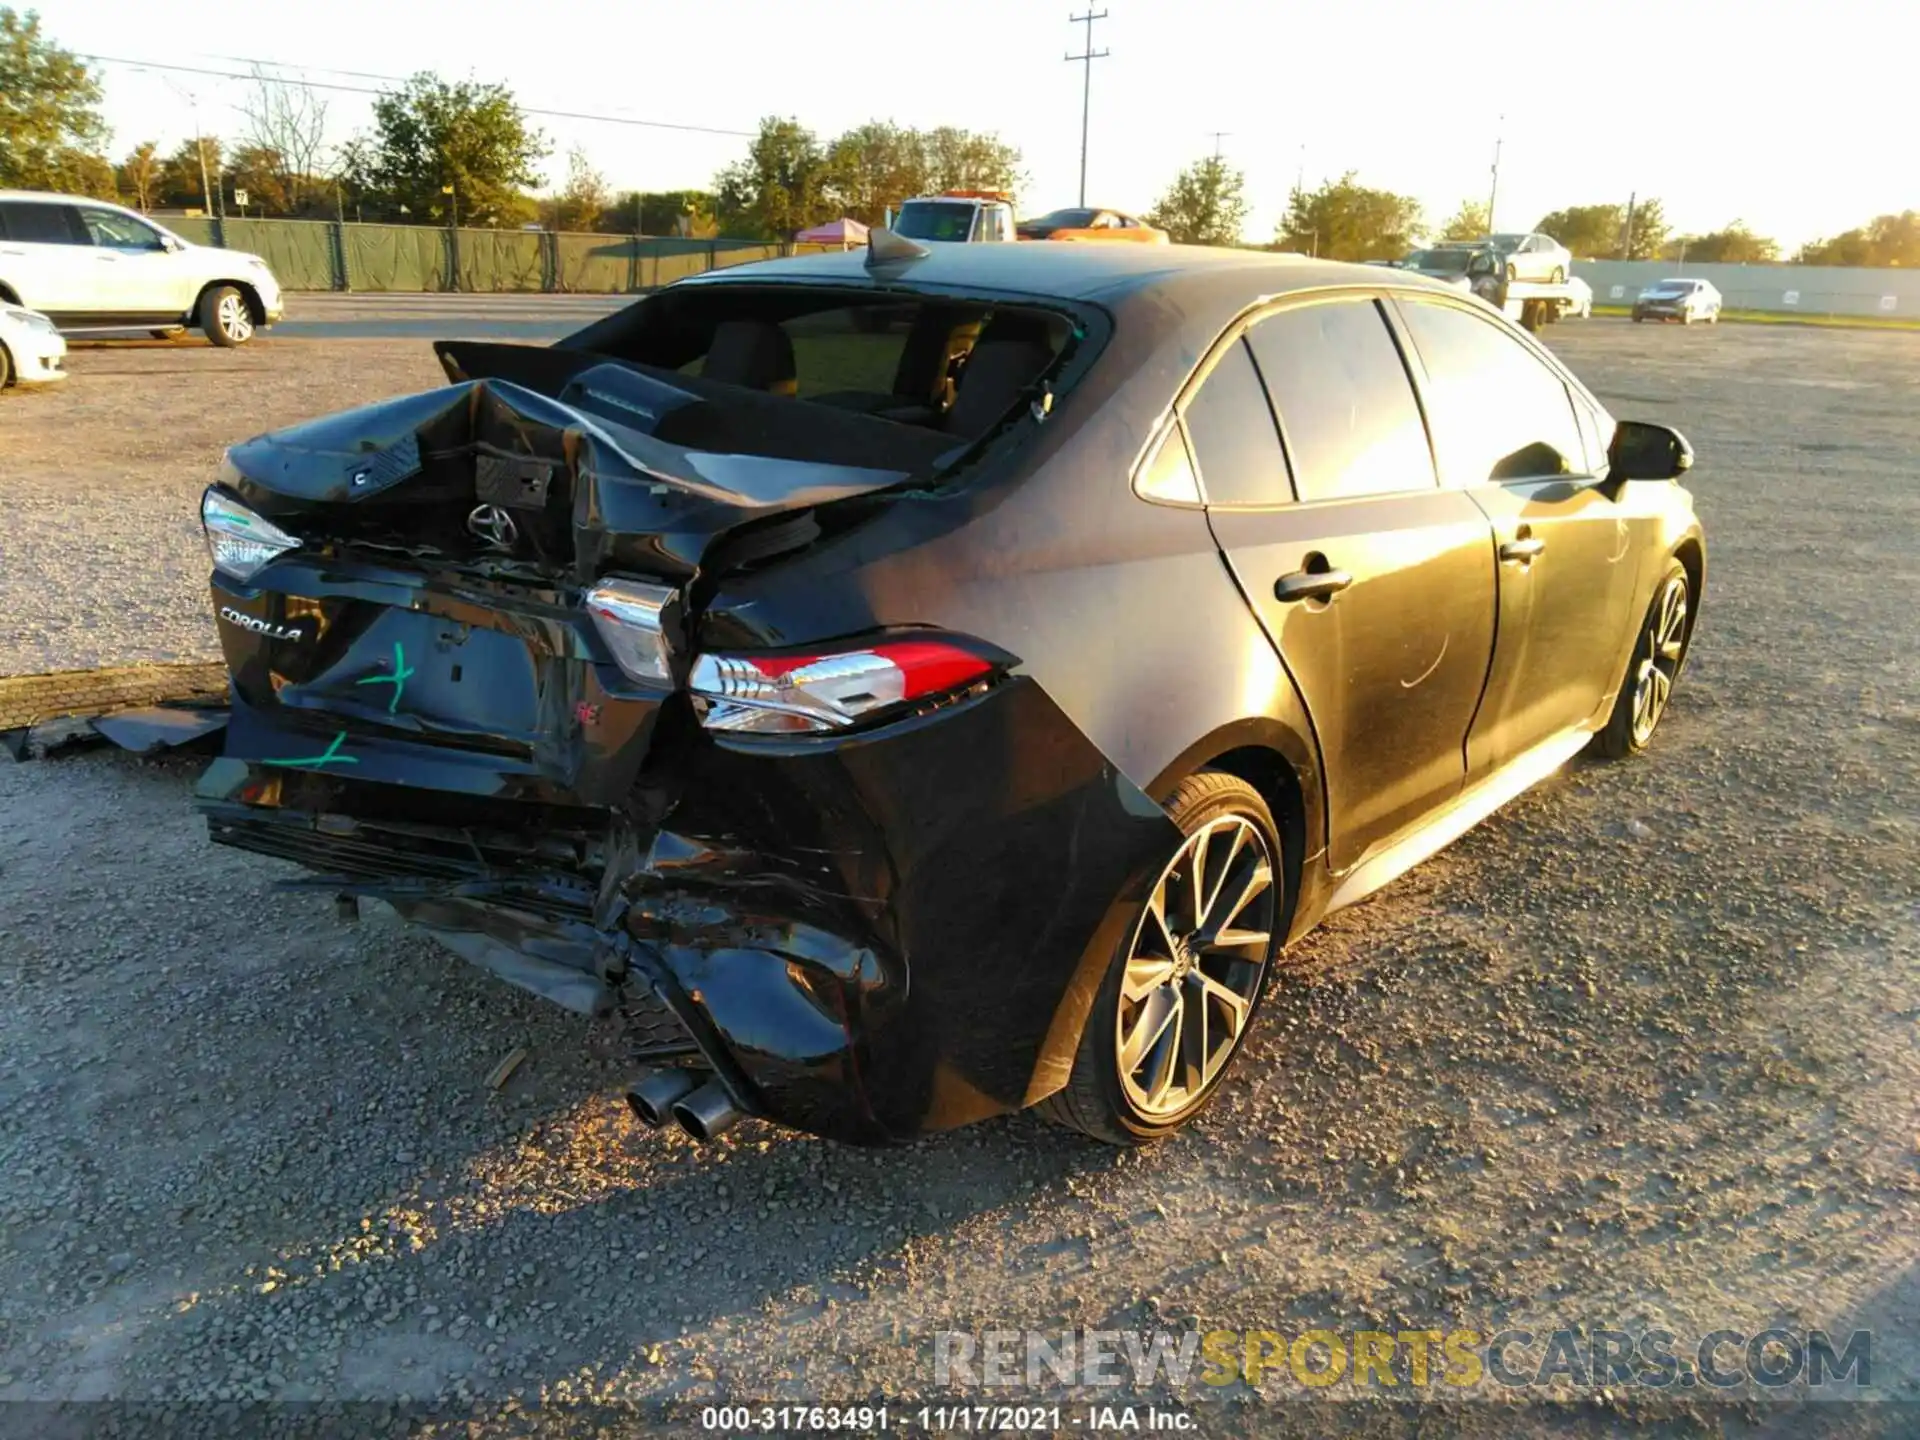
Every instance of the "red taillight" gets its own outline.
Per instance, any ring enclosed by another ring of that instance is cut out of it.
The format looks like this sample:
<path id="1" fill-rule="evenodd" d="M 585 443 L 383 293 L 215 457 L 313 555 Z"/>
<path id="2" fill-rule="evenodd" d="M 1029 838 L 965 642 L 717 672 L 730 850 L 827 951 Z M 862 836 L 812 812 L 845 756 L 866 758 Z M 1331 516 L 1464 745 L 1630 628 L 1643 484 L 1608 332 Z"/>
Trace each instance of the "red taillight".
<path id="1" fill-rule="evenodd" d="M 914 639 L 880 642 L 854 649 L 781 656 L 703 655 L 695 661 L 689 680 L 692 692 L 706 702 L 702 722 L 709 729 L 766 733 L 818 732 L 839 729 L 889 707 L 953 692 L 990 675 L 993 664 L 970 650 L 945 640 Z"/>

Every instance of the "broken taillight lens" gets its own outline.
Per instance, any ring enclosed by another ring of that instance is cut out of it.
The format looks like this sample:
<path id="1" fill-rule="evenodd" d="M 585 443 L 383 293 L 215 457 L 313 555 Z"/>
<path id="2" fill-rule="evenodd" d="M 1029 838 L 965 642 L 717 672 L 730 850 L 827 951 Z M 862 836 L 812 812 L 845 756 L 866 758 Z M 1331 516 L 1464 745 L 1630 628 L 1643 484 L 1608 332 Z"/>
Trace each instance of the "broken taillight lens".
<path id="1" fill-rule="evenodd" d="M 994 667 L 985 658 L 946 640 L 916 639 L 881 642 L 850 650 L 783 656 L 702 655 L 693 664 L 689 685 L 700 704 L 702 724 L 710 730 L 757 733 L 805 733 L 838 730 L 893 707 L 945 696 L 985 679 Z"/>
<path id="2" fill-rule="evenodd" d="M 633 680 L 666 681 L 671 679 L 670 657 L 663 616 L 677 598 L 677 590 L 618 578 L 602 581 L 585 596 L 585 604 L 594 627 L 620 669 Z"/>
<path id="3" fill-rule="evenodd" d="M 203 493 L 202 520 L 211 559 L 215 569 L 237 581 L 248 582 L 273 559 L 299 546 L 301 542 L 215 487 Z"/>

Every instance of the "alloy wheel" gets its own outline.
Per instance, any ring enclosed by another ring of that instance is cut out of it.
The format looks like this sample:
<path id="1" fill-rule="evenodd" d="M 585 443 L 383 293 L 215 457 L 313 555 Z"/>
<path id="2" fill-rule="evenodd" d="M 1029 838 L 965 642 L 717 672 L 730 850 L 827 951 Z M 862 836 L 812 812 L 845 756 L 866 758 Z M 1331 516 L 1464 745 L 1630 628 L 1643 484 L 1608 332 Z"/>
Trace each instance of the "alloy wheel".
<path id="1" fill-rule="evenodd" d="M 249 339 L 254 328 L 243 297 L 230 291 L 220 297 L 217 312 L 217 322 L 223 333 L 235 343 L 242 343 Z"/>
<path id="2" fill-rule="evenodd" d="M 1189 1108 L 1205 1094 L 1232 1056 L 1247 1028 L 1272 945 L 1277 910 L 1272 855 L 1266 838 L 1250 819 L 1231 813 L 1209 822 L 1189 835 L 1157 881 L 1128 951 L 1116 1022 L 1116 1051 L 1121 1085 L 1128 1102 L 1144 1117 L 1164 1119 Z"/>
<path id="3" fill-rule="evenodd" d="M 1636 674 L 1632 716 L 1632 734 L 1636 747 L 1647 743 L 1664 712 L 1684 654 L 1688 608 L 1688 585 L 1683 575 L 1670 575 L 1651 613 Z"/>

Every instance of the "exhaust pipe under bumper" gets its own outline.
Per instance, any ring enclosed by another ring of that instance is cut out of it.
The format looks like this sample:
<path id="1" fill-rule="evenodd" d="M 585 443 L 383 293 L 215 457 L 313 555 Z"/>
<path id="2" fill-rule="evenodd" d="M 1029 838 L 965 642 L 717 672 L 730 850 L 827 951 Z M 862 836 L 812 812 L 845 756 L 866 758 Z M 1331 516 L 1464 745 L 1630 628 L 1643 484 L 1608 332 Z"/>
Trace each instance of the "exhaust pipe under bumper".
<path id="1" fill-rule="evenodd" d="M 648 1071 L 628 1084 L 625 1093 L 626 1103 L 636 1118 L 648 1127 L 658 1129 L 672 1118 L 677 1120 L 677 1102 L 696 1089 L 700 1078 L 696 1073 L 685 1069 L 669 1068 Z"/>
<path id="2" fill-rule="evenodd" d="M 698 1141 L 710 1140 L 732 1126 L 743 1115 L 724 1086 L 717 1080 L 711 1080 L 671 1104 L 671 1116 L 689 1136 Z"/>

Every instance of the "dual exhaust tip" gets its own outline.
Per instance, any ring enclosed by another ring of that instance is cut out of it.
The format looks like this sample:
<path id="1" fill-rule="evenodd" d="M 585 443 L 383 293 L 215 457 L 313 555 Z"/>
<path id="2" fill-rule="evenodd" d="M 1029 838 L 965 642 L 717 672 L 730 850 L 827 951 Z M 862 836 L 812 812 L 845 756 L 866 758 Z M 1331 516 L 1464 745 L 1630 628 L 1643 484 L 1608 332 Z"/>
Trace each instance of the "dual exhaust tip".
<path id="1" fill-rule="evenodd" d="M 703 1079 L 701 1073 L 683 1069 L 659 1069 L 646 1073 L 628 1085 L 624 1098 L 637 1120 L 655 1130 L 669 1123 L 676 1124 L 695 1141 L 706 1142 L 732 1126 L 743 1115 L 724 1086 L 716 1079 Z"/>

